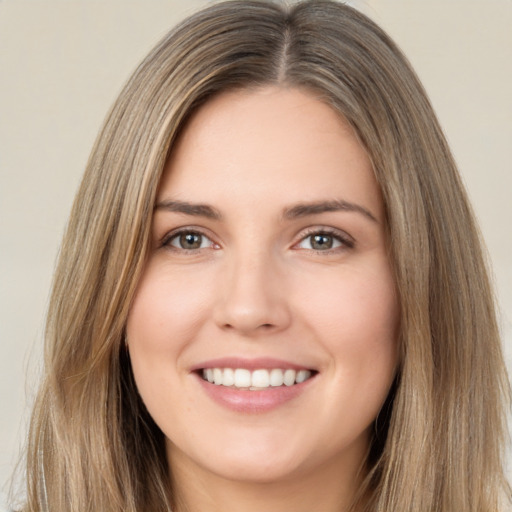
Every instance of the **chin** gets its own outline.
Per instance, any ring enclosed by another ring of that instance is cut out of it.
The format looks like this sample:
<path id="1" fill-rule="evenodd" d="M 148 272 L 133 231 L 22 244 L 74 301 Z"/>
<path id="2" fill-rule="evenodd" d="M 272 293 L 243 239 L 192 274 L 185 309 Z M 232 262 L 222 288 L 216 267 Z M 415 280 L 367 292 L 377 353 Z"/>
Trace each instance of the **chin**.
<path id="1" fill-rule="evenodd" d="M 243 436 L 243 442 L 235 434 L 217 442 L 212 435 L 211 442 L 201 447 L 195 446 L 191 451 L 184 447 L 185 452 L 170 442 L 167 447 L 168 457 L 172 465 L 185 465 L 192 469 L 198 470 L 228 480 L 249 483 L 269 483 L 283 481 L 302 472 L 313 459 L 304 444 L 298 447 L 293 443 L 286 443 L 286 438 L 281 435 L 257 439 L 253 436 Z"/>
<path id="2" fill-rule="evenodd" d="M 269 459 L 265 460 L 242 460 L 236 457 L 230 459 L 220 460 L 206 469 L 224 479 L 241 483 L 254 484 L 268 484 L 282 482 L 301 474 L 301 466 L 294 461 Z"/>

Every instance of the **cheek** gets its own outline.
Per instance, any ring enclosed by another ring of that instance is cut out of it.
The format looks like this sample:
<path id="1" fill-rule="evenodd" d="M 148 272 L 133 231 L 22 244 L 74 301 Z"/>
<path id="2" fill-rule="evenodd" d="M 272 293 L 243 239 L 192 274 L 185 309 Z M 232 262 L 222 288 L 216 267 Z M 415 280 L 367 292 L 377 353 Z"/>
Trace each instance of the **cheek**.
<path id="1" fill-rule="evenodd" d="M 156 260 L 149 264 L 139 284 L 128 318 L 126 329 L 127 340 L 133 372 L 138 389 L 145 403 L 152 412 L 156 411 L 167 410 L 165 390 L 176 389 L 182 376 L 180 364 L 182 352 L 192 340 L 204 315 L 204 308 L 201 303 L 205 301 L 197 282 L 192 284 L 181 274 L 171 273 Z"/>
<path id="2" fill-rule="evenodd" d="M 382 262 L 378 265 L 372 265 L 371 270 L 349 267 L 343 268 L 337 273 L 330 273 L 323 276 L 317 276 L 305 289 L 307 296 L 302 302 L 307 305 L 303 315 L 307 315 L 312 319 L 318 319 L 318 324 L 323 326 L 325 332 L 341 340 L 361 340 L 366 339 L 370 343 L 385 339 L 394 340 L 396 336 L 399 317 L 399 309 L 397 296 L 390 269 L 386 263 Z"/>
<path id="3" fill-rule="evenodd" d="M 338 379 L 343 379 L 345 390 L 348 383 L 353 384 L 353 391 L 365 389 L 380 396 L 386 393 L 395 373 L 398 362 L 398 345 L 399 307 L 392 275 L 387 262 L 383 260 L 368 267 L 356 268 L 344 268 L 335 277 L 331 274 L 324 279 L 316 280 L 314 287 L 308 287 L 307 307 L 302 310 L 303 317 L 307 319 L 309 329 L 316 332 L 317 338 L 331 355 L 332 371 L 336 373 Z"/>
<path id="4" fill-rule="evenodd" d="M 206 288 L 201 286 L 201 279 L 196 278 L 192 283 L 185 273 L 171 272 L 157 262 L 147 268 L 138 287 L 128 319 L 127 328 L 128 339 L 130 346 L 144 348 L 151 351 L 166 353 L 173 350 L 179 350 L 181 346 L 189 341 L 200 324 L 205 311 L 205 306 L 208 301 Z"/>

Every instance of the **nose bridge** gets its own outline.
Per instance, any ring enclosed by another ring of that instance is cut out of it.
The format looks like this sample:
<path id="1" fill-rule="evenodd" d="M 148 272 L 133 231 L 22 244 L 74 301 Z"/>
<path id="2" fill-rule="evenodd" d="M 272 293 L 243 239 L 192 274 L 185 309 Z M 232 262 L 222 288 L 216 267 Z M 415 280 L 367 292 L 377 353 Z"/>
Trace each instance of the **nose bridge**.
<path id="1" fill-rule="evenodd" d="M 220 327 L 235 330 L 247 335 L 264 330 L 279 330 L 285 328 L 290 320 L 280 263 L 270 248 L 256 247 L 250 244 L 233 251 L 227 258 L 221 284 L 223 289 L 217 307 L 217 322 Z"/>

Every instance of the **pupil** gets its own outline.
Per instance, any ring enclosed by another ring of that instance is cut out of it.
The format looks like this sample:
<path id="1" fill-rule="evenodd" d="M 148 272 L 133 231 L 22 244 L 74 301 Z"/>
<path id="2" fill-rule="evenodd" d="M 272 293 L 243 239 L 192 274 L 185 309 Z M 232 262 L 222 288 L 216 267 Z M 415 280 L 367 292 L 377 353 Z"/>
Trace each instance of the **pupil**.
<path id="1" fill-rule="evenodd" d="M 180 236 L 180 244 L 183 248 L 188 249 L 195 249 L 200 247 L 201 245 L 201 235 L 196 234 L 192 233 L 188 233 Z"/>
<path id="2" fill-rule="evenodd" d="M 318 235 L 314 235 L 313 238 L 312 243 L 312 247 L 315 249 L 329 249 L 332 247 L 333 241 L 331 236 L 327 235 L 320 234 Z"/>

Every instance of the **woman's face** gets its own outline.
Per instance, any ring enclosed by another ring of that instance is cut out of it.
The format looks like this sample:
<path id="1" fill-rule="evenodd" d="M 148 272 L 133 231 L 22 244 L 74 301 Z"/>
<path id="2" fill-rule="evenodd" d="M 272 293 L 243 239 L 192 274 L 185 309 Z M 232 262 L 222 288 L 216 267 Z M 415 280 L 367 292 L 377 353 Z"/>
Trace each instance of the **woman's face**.
<path id="1" fill-rule="evenodd" d="M 323 470 L 355 471 L 367 452 L 370 428 L 388 393 L 397 365 L 397 331 L 399 311 L 388 254 L 383 203 L 367 155 L 346 123 L 334 111 L 309 93 L 294 89 L 267 87 L 256 90 L 224 93 L 203 106 L 189 121 L 167 164 L 159 190 L 152 227 L 153 245 L 128 319 L 127 339 L 137 387 L 149 412 L 165 435 L 170 466 L 245 481 L 273 481 Z"/>

